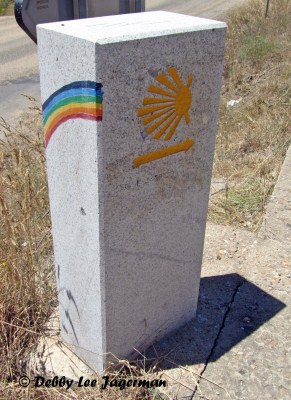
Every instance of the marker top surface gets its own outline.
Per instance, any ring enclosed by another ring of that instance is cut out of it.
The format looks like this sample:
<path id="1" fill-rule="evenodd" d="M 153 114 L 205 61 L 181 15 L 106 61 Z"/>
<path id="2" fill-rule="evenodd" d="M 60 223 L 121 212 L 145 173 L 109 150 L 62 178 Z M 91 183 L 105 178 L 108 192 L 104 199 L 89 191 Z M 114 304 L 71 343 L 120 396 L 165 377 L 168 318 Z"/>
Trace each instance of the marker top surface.
<path id="1" fill-rule="evenodd" d="M 180 14 L 162 11 L 155 11 L 151 12 L 147 12 L 131 14 L 126 14 L 68 21 L 45 24 L 38 25 L 37 30 L 43 29 L 58 32 L 62 34 L 80 38 L 102 45 L 112 43 L 133 40 L 138 40 L 151 37 L 154 37 L 205 30 L 227 28 L 225 23 L 207 19 Z"/>

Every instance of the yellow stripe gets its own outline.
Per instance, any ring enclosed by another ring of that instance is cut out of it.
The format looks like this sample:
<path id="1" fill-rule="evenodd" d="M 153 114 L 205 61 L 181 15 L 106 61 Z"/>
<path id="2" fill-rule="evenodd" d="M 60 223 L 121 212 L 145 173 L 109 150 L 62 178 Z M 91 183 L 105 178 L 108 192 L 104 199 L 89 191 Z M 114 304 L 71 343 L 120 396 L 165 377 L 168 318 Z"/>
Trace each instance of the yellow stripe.
<path id="1" fill-rule="evenodd" d="M 97 104 L 92 102 L 88 103 L 80 103 L 74 102 L 76 103 L 71 103 L 62 107 L 61 107 L 54 112 L 48 119 L 46 122 L 45 126 L 49 126 L 52 121 L 60 114 L 73 108 L 77 108 L 75 107 L 82 108 L 84 111 L 85 113 L 86 109 L 90 110 L 95 109 L 99 110 L 98 109 L 102 110 L 102 104 Z"/>
<path id="2" fill-rule="evenodd" d="M 174 123 L 170 130 L 165 137 L 165 139 L 166 141 L 171 139 L 171 138 L 175 132 L 176 129 L 182 117 L 183 116 L 179 116 L 175 122 Z"/>
<path id="3" fill-rule="evenodd" d="M 159 112 L 157 112 L 147 117 L 145 117 L 142 119 L 142 123 L 145 125 L 149 124 L 150 123 L 156 119 L 164 115 L 169 113 L 170 112 L 175 112 L 175 108 L 172 106 L 170 106 L 170 107 L 166 109 Z"/>
<path id="4" fill-rule="evenodd" d="M 156 122 L 147 129 L 147 133 L 150 134 L 152 133 L 158 128 L 168 119 L 172 116 L 175 111 L 174 109 L 173 111 L 171 111 L 164 117 Z"/>
<path id="5" fill-rule="evenodd" d="M 162 103 L 170 103 L 174 105 L 175 104 L 175 100 L 174 99 L 158 98 L 153 97 L 151 98 L 144 98 L 143 103 L 143 105 L 148 105 Z"/>
<path id="6" fill-rule="evenodd" d="M 138 167 L 144 164 L 149 163 L 156 160 L 172 155 L 182 151 L 186 151 L 190 149 L 193 145 L 194 141 L 188 138 L 186 138 L 182 143 L 170 146 L 170 147 L 154 151 L 150 153 L 142 155 L 134 159 L 134 167 Z"/>
<path id="7" fill-rule="evenodd" d="M 171 76 L 175 82 L 180 88 L 184 87 L 183 83 L 180 78 L 175 67 L 171 67 L 167 69 L 168 72 Z"/>
<path id="8" fill-rule="evenodd" d="M 174 106 L 171 104 L 161 104 L 163 105 L 146 106 L 148 107 L 140 108 L 137 112 L 137 116 L 142 117 L 147 115 L 158 111 L 161 110 L 172 108 Z"/>
<path id="9" fill-rule="evenodd" d="M 173 122 L 177 117 L 175 114 L 174 116 L 172 116 L 168 122 L 164 125 L 161 128 L 155 135 L 154 138 L 156 139 L 160 139 L 161 137 L 165 132 L 171 125 Z"/>
<path id="10" fill-rule="evenodd" d="M 177 93 L 179 92 L 179 88 L 174 85 L 165 75 L 161 74 L 156 77 L 156 80 L 167 87 L 171 89 L 175 92 Z"/>

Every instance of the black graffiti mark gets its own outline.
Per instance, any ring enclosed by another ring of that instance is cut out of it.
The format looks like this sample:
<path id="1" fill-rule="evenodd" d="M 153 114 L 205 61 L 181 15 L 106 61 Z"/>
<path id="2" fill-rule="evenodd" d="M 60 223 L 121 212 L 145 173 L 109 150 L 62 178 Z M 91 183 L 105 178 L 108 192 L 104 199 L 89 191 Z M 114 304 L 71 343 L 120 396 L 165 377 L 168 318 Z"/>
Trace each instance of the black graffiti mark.
<path id="1" fill-rule="evenodd" d="M 77 337 L 73 323 L 69 314 L 69 311 L 67 310 L 65 310 L 65 314 L 70 324 L 74 335 L 78 345 L 79 345 L 78 339 Z"/>
<path id="2" fill-rule="evenodd" d="M 75 300 L 70 290 L 67 289 L 66 292 L 69 300 L 72 301 L 75 307 L 78 314 L 79 319 L 80 317 L 80 316 L 78 308 Z"/>

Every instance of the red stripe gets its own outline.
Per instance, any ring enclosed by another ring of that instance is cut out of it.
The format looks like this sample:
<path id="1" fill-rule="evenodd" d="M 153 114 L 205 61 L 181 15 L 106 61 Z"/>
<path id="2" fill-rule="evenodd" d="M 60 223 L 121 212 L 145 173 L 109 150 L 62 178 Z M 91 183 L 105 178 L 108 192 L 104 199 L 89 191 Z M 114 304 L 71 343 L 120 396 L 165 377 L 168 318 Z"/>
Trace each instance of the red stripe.
<path id="1" fill-rule="evenodd" d="M 82 113 L 73 114 L 65 116 L 55 125 L 51 128 L 51 130 L 45 133 L 45 147 L 47 147 L 51 138 L 51 137 L 57 128 L 63 123 L 71 119 L 79 118 L 87 120 L 98 121 L 102 121 L 102 110 L 99 116 L 94 115 L 90 114 Z"/>

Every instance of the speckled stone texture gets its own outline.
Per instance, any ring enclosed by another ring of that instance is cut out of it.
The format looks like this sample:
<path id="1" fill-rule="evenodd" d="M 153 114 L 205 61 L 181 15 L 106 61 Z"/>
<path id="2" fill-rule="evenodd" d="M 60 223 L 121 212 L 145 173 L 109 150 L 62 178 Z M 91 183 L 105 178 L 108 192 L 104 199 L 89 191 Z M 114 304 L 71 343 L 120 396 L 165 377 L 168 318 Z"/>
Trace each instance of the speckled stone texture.
<path id="1" fill-rule="evenodd" d="M 224 23 L 165 12 L 154 12 L 39 25 L 38 40 L 42 99 L 43 103 L 61 88 L 74 82 L 89 81 L 103 85 L 102 121 L 86 120 L 80 117 L 66 120 L 57 126 L 47 145 L 47 162 L 50 202 L 63 340 L 75 346 L 76 353 L 96 370 L 102 371 L 106 363 L 105 353 L 111 353 L 120 358 L 134 356 L 135 349 L 141 352 L 157 339 L 192 319 L 196 312 L 213 155 L 226 29 Z M 150 127 L 163 118 L 163 125 L 147 133 Z M 165 126 L 165 131 L 157 138 L 160 128 Z M 147 107 L 156 107 L 150 113 Z M 158 94 L 151 85 L 159 88 Z"/>

